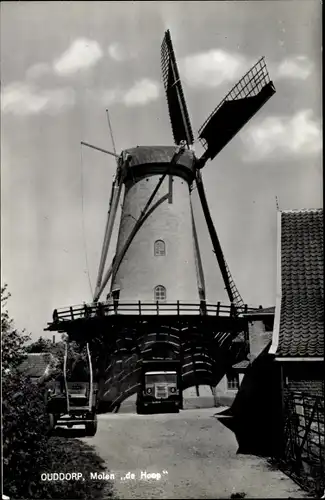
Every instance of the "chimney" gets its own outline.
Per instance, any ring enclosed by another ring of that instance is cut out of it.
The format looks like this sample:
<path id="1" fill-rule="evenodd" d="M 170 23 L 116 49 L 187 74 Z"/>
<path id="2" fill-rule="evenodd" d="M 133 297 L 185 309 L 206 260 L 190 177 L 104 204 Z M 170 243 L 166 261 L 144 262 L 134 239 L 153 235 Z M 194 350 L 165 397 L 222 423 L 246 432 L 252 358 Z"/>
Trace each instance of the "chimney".
<path id="1" fill-rule="evenodd" d="M 55 344 L 55 335 L 53 335 L 53 338 L 52 343 Z"/>

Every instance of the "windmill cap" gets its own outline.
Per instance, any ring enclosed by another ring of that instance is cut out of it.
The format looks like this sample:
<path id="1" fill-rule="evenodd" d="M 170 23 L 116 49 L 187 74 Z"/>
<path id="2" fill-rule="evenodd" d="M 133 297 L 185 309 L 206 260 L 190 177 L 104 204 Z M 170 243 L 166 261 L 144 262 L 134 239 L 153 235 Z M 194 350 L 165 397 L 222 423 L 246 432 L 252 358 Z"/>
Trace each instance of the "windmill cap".
<path id="1" fill-rule="evenodd" d="M 176 152 L 176 146 L 139 146 L 122 151 L 122 155 L 129 154 L 131 158 L 127 166 L 124 167 L 124 178 L 130 176 L 131 180 L 132 175 L 141 177 L 148 175 L 164 173 L 167 165 L 170 164 Z M 184 178 L 187 182 L 191 182 L 193 180 L 195 172 L 196 157 L 193 151 L 189 149 L 185 149 L 171 169 L 171 174 Z"/>
<path id="2" fill-rule="evenodd" d="M 169 163 L 172 159 L 175 153 L 177 146 L 137 146 L 137 147 L 124 150 L 122 154 L 131 156 L 131 166 L 139 164 L 152 163 Z M 193 150 L 186 149 L 182 156 L 182 163 L 192 162 L 195 156 Z"/>

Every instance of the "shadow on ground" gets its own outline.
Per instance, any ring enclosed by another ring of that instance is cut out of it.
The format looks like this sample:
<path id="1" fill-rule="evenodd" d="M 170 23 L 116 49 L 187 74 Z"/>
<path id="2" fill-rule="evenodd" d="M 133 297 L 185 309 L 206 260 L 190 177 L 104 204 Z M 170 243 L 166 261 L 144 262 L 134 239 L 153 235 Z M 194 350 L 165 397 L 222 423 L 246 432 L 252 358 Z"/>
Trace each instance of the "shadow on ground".
<path id="1" fill-rule="evenodd" d="M 52 435 L 53 436 L 57 437 L 74 438 L 85 437 L 86 433 L 85 429 L 78 429 L 70 428 L 72 429 L 62 427 L 58 427 L 53 430 Z"/>

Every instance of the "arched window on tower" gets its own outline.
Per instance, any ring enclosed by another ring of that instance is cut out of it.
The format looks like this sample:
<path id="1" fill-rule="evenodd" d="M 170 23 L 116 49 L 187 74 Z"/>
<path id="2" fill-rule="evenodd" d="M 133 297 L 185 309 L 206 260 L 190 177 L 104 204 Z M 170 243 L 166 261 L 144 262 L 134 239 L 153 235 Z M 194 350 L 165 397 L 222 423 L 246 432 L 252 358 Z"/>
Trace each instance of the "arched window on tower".
<path id="1" fill-rule="evenodd" d="M 166 301 L 166 288 L 164 287 L 165 286 L 159 285 L 155 287 L 154 292 L 155 301 L 159 301 L 161 302 Z"/>
<path id="2" fill-rule="evenodd" d="M 165 243 L 163 240 L 156 240 L 154 244 L 154 255 L 157 256 L 163 256 L 166 254 L 166 250 Z"/>

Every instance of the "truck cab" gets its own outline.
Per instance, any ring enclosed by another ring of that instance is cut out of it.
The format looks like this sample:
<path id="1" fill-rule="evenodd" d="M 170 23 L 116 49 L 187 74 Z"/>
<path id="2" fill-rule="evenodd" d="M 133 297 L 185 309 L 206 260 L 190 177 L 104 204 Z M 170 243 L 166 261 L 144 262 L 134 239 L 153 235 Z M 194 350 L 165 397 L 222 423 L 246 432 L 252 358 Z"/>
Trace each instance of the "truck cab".
<path id="1" fill-rule="evenodd" d="M 181 393 L 179 379 L 179 372 L 175 369 L 167 369 L 153 370 L 144 366 L 142 377 L 142 381 L 140 390 L 138 394 L 137 403 L 137 413 L 159 413 L 166 411 L 178 412 L 181 406 Z"/>

